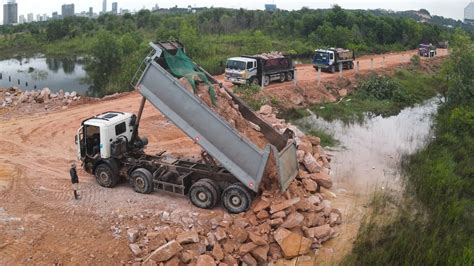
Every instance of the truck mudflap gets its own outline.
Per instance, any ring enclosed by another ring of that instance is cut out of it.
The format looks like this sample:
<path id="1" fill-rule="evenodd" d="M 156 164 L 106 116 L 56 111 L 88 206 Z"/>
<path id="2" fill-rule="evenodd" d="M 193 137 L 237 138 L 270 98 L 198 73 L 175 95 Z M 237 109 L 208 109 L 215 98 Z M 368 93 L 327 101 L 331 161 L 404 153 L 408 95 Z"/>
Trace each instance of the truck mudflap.
<path id="1" fill-rule="evenodd" d="M 233 128 L 195 95 L 184 88 L 177 79 L 153 59 L 162 55 L 163 46 L 150 45 L 155 49 L 155 54 L 146 60 L 146 65 L 136 86 L 140 92 L 148 101 L 187 135 L 205 150 L 240 181 L 254 192 L 258 192 L 271 152 L 273 154 L 277 166 L 281 189 L 285 190 L 298 173 L 298 165 L 296 157 L 296 146 L 293 141 L 288 141 L 288 136 L 280 134 L 248 108 L 249 107 L 233 94 L 234 101 L 238 104 L 244 118 L 262 127 L 262 132 L 270 143 L 262 150 L 240 134 L 237 130 Z M 206 72 L 210 79 L 216 83 L 215 79 Z"/>
<path id="2" fill-rule="evenodd" d="M 274 145 L 272 147 L 274 156 L 276 164 L 278 170 L 279 180 L 281 191 L 285 191 L 293 180 L 298 174 L 298 163 L 296 155 L 297 148 L 295 144 L 294 143 L 287 145 L 284 149 L 279 152 Z"/>

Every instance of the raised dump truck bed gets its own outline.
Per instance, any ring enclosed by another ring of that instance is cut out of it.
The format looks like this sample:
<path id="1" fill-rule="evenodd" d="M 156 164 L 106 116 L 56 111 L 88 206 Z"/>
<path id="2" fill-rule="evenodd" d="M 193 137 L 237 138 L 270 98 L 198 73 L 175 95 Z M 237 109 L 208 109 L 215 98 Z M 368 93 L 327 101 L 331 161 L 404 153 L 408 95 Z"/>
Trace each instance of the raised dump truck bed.
<path id="1" fill-rule="evenodd" d="M 292 141 L 288 141 L 289 134 L 281 135 L 254 113 L 228 89 L 224 88 L 233 98 L 234 103 L 238 105 L 243 116 L 248 120 L 259 125 L 269 144 L 262 149 L 243 136 L 225 120 L 217 114 L 194 94 L 182 86 L 177 78 L 169 70 L 164 57 L 164 52 L 175 54 L 183 46 L 177 42 L 149 43 L 153 50 L 137 74 L 139 78 L 135 86 L 147 100 L 187 135 L 191 138 L 250 190 L 258 192 L 263 175 L 270 158 L 270 154 L 273 154 L 277 169 L 281 189 L 285 190 L 298 173 L 298 163 L 296 157 L 296 144 Z M 212 83 L 217 84 L 216 80 L 201 68 L 199 66 L 199 71 L 203 72 Z"/>

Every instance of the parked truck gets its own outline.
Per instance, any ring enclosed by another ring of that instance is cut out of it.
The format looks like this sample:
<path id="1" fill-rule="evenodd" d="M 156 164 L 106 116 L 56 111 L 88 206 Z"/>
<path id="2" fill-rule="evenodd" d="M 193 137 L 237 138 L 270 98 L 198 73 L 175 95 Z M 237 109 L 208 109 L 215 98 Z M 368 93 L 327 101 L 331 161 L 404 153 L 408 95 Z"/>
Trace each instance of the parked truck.
<path id="1" fill-rule="evenodd" d="M 437 47 L 431 44 L 420 44 L 419 46 L 418 53 L 420 56 L 425 57 L 434 57 L 437 53 L 436 48 Z"/>
<path id="2" fill-rule="evenodd" d="M 251 84 L 268 86 L 270 82 L 275 81 L 285 82 L 293 80 L 294 76 L 294 67 L 291 58 L 280 53 L 270 53 L 268 54 L 263 54 L 251 56 L 232 57 L 227 60 L 225 72 L 225 80 L 231 82 L 236 85 Z"/>
<path id="3" fill-rule="evenodd" d="M 342 65 L 342 69 L 353 69 L 355 57 L 353 51 L 348 50 L 340 48 L 330 48 L 328 49 L 319 49 L 315 50 L 315 54 L 313 58 L 313 66 L 316 70 L 320 69 L 334 73 L 335 71 L 339 71 L 339 66 Z"/>
<path id="4" fill-rule="evenodd" d="M 136 192 L 145 194 L 160 190 L 188 196 L 193 204 L 202 208 L 212 208 L 220 201 L 229 212 L 236 213 L 247 210 L 254 196 L 258 193 L 264 172 L 271 155 L 276 166 L 278 181 L 282 190 L 286 190 L 288 186 L 298 173 L 298 163 L 296 157 L 296 146 L 289 131 L 280 134 L 258 116 L 243 102 L 228 89 L 219 84 L 232 98 L 233 103 L 237 105 L 243 117 L 260 127 L 260 131 L 270 143 L 262 149 L 247 139 L 178 81 L 179 77 L 170 69 L 172 63 L 180 60 L 168 61 L 167 58 L 185 50 L 181 43 L 169 42 L 150 43 L 152 51 L 143 62 L 131 83 L 143 96 L 137 115 L 130 113 L 110 111 L 89 118 L 83 121 L 76 134 L 77 156 L 86 171 L 94 175 L 99 185 L 109 188 L 114 186 L 122 179 L 128 180 Z M 139 126 L 146 100 L 148 101 L 187 135 L 203 148 L 200 160 L 178 159 L 168 155 L 164 151 L 154 155 L 143 152 L 149 141 L 139 135 Z M 186 64 L 191 62 L 194 73 L 204 74 L 215 86 L 217 81 L 187 57 Z"/>

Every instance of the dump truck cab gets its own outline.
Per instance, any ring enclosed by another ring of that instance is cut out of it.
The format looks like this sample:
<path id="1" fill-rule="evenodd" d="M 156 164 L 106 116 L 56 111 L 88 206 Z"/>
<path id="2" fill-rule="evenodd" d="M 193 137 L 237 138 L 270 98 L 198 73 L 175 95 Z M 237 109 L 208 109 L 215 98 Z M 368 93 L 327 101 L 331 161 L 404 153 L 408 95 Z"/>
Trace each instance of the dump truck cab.
<path id="1" fill-rule="evenodd" d="M 234 84 L 248 84 L 254 83 L 258 84 L 257 73 L 257 60 L 252 58 L 240 57 L 234 57 L 228 59 L 226 63 L 225 76 L 225 80 L 233 83 Z"/>
<path id="2" fill-rule="evenodd" d="M 86 166 L 91 167 L 99 161 L 119 157 L 128 151 L 133 134 L 136 118 L 135 114 L 120 112 L 105 112 L 105 113 L 89 118 L 83 121 L 81 127 L 78 129 L 76 137 L 77 152 L 77 156 L 79 160 L 83 161 Z"/>
<path id="3" fill-rule="evenodd" d="M 316 51 L 315 49 L 315 54 L 313 58 L 313 64 L 324 67 L 333 65 L 335 60 L 335 56 L 334 51 L 330 50 L 318 49 Z"/>

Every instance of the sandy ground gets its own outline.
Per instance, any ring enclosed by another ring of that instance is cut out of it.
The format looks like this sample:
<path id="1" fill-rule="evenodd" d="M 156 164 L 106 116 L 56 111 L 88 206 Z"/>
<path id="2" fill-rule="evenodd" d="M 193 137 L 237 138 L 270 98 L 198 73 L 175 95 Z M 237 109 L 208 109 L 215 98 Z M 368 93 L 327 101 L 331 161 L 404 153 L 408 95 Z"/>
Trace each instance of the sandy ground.
<path id="1" fill-rule="evenodd" d="M 153 220 L 153 213 L 166 210 L 172 213 L 174 210 L 197 215 L 210 212 L 195 208 L 186 198 L 164 193 L 153 193 L 149 195 L 136 194 L 127 184 L 122 184 L 113 189 L 106 189 L 97 185 L 93 176 L 79 171 L 81 200 L 74 200 L 69 181 L 69 165 L 75 158 L 76 149 L 74 143 L 74 137 L 81 121 L 91 116 L 110 110 L 132 112 L 137 112 L 141 96 L 134 92 L 114 99 L 90 102 L 63 110 L 40 112 L 34 115 L 9 114 L 0 120 L 0 233 L 0 265 L 27 264 L 122 264 L 130 262 L 132 257 L 126 240 L 114 237 L 111 227 L 119 218 L 124 216 L 138 226 L 143 218 L 149 222 Z M 141 125 L 141 135 L 148 137 L 150 142 L 147 152 L 152 153 L 166 150 L 176 155 L 197 155 L 201 149 L 196 145 L 149 104 L 147 104 Z M 316 71 L 309 65 L 302 65 L 297 68 L 298 81 L 316 82 Z M 266 88 L 273 93 L 291 93 L 292 85 L 275 83 Z M 401 54 L 385 55 L 385 66 L 390 67 L 400 63 Z M 370 71 L 370 58 L 366 57 L 360 59 L 361 72 Z M 325 82 L 336 79 L 338 74 L 323 73 L 322 77 Z M 318 90 L 313 92 L 316 97 L 324 98 L 328 92 Z M 351 241 L 354 234 L 340 236 L 342 241 Z M 377 56 L 374 65 L 381 68 L 381 56 Z M 407 62 L 414 51 L 403 53 Z M 343 75 L 354 75 L 353 71 L 345 71 Z M 221 213 L 222 209 L 218 208 L 212 212 Z M 439 55 L 446 54 L 444 50 L 439 50 Z M 347 201 L 359 201 L 356 197 Z"/>

